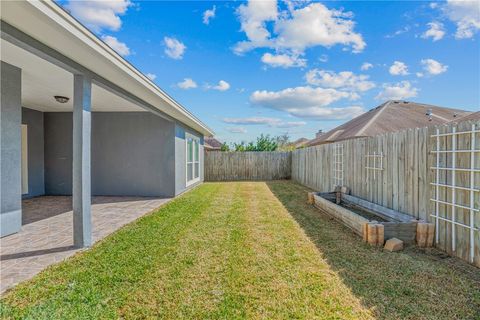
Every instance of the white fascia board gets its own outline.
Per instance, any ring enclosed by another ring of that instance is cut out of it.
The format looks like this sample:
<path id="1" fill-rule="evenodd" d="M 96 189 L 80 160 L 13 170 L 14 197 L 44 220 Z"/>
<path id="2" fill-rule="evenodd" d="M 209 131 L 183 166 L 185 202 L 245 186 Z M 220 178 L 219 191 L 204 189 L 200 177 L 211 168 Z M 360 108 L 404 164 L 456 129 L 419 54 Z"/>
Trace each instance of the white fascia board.
<path id="1" fill-rule="evenodd" d="M 149 79 L 107 45 L 53 1 L 43 0 L 31 1 L 2 1 L 1 8 L 1 19 L 14 27 L 109 81 L 153 106 L 173 118 L 207 136 L 213 136 L 213 131 L 162 90 Z"/>

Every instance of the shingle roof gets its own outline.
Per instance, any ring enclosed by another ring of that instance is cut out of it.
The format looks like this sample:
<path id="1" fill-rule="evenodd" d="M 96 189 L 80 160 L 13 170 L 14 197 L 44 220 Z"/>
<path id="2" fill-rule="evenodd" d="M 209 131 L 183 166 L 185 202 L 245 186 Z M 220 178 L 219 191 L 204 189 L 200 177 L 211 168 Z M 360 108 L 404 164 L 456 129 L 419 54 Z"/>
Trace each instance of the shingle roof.
<path id="1" fill-rule="evenodd" d="M 464 121 L 473 120 L 480 120 L 480 111 L 476 112 L 474 112 L 462 117 L 457 117 L 453 120 L 451 121 L 454 122 Z"/>
<path id="2" fill-rule="evenodd" d="M 456 119 L 470 115 L 472 112 L 450 108 L 445 108 L 426 104 L 404 101 L 392 100 L 386 102 L 371 110 L 333 129 L 319 137 L 310 141 L 307 145 L 311 146 L 349 139 L 376 135 L 388 132 L 392 132 L 410 128 L 422 127 L 427 126 L 446 123 Z"/>
<path id="3" fill-rule="evenodd" d="M 205 137 L 204 142 L 204 148 L 208 150 L 220 150 L 222 143 L 216 139 L 212 137 Z"/>
<path id="4" fill-rule="evenodd" d="M 309 139 L 305 138 L 302 138 L 304 137 L 298 139 L 291 143 L 296 147 L 294 148 L 299 148 L 303 146 L 310 141 Z"/>

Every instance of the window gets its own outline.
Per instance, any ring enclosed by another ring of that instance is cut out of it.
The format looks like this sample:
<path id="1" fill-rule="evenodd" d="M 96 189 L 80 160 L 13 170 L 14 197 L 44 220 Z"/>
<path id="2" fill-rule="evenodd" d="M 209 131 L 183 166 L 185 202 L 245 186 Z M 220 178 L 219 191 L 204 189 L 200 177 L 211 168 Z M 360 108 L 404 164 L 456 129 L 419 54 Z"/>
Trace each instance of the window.
<path id="1" fill-rule="evenodd" d="M 186 137 L 186 154 L 187 158 L 186 165 L 186 178 L 187 186 L 200 180 L 199 176 L 200 164 L 200 158 L 199 147 L 200 143 L 198 138 L 187 134 Z"/>
<path id="2" fill-rule="evenodd" d="M 22 194 L 28 194 L 28 129 L 27 125 L 23 124 L 21 126 L 21 168 L 22 190 Z"/>

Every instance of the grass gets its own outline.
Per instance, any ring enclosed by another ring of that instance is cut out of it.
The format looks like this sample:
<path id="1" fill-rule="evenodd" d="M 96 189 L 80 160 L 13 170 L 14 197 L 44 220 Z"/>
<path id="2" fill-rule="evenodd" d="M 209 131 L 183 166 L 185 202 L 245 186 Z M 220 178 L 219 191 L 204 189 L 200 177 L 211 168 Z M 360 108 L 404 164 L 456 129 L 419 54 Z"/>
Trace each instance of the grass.
<path id="1" fill-rule="evenodd" d="M 198 319 L 358 319 L 382 318 L 387 319 L 409 318 L 414 319 L 478 319 L 480 307 L 478 270 L 454 259 L 443 259 L 411 249 L 399 254 L 389 254 L 364 245 L 349 231 L 304 203 L 307 189 L 292 182 L 243 182 L 205 184 L 173 201 L 153 213 L 138 220 L 103 240 L 92 248 L 46 270 L 31 280 L 19 285 L 4 296 L 0 304 L 0 318 L 49 319 L 128 319 L 135 318 Z"/>
<path id="2" fill-rule="evenodd" d="M 315 244 L 332 271 L 337 273 L 355 296 L 359 298 L 362 304 L 371 310 L 376 318 L 383 319 L 480 319 L 480 274 L 479 269 L 434 249 L 421 250 L 412 246 L 399 253 L 389 253 L 362 243 L 357 236 L 335 221 L 304 202 L 306 192 L 311 190 L 298 184 L 287 182 L 272 182 L 268 184 L 272 191 Z"/>

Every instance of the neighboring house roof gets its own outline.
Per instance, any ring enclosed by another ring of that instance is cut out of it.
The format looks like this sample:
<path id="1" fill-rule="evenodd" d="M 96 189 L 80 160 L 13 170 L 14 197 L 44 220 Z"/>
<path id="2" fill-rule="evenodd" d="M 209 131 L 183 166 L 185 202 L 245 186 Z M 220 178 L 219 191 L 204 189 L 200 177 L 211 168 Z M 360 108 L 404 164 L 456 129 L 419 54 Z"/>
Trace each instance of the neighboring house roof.
<path id="1" fill-rule="evenodd" d="M 212 137 L 206 137 L 204 141 L 204 148 L 207 150 L 220 150 L 222 145 L 222 143 L 216 139 Z"/>
<path id="2" fill-rule="evenodd" d="M 153 82 L 63 9 L 53 1 L 1 1 L 1 21 L 5 22 L 29 36 L 91 71 L 100 77 L 107 80 L 169 116 L 207 136 L 213 135 L 213 131 L 186 109 L 161 89 Z"/>
<path id="3" fill-rule="evenodd" d="M 296 147 L 294 148 L 300 148 L 306 145 L 310 140 L 306 138 L 302 138 L 304 137 L 298 139 L 291 143 Z"/>
<path id="4" fill-rule="evenodd" d="M 462 117 L 457 117 L 453 120 L 451 121 L 454 122 L 466 121 L 473 120 L 480 120 L 480 111 L 476 112 L 474 112 Z"/>
<path id="5" fill-rule="evenodd" d="M 371 110 L 345 123 L 310 141 L 307 145 L 311 146 L 349 139 L 378 135 L 388 132 L 392 132 L 410 128 L 414 128 L 446 123 L 458 118 L 470 115 L 472 113 L 467 111 L 449 108 L 445 108 L 431 105 L 405 101 L 392 100 L 386 102 Z"/>

